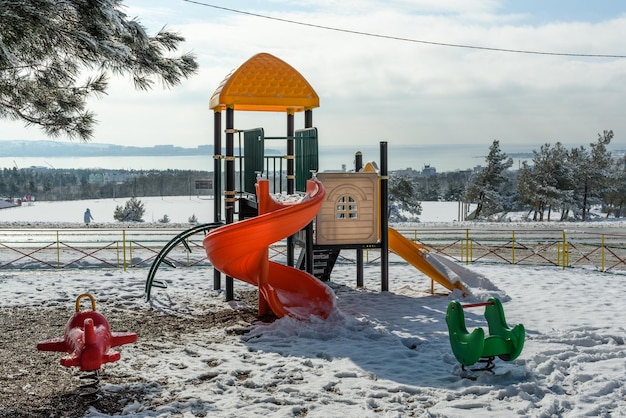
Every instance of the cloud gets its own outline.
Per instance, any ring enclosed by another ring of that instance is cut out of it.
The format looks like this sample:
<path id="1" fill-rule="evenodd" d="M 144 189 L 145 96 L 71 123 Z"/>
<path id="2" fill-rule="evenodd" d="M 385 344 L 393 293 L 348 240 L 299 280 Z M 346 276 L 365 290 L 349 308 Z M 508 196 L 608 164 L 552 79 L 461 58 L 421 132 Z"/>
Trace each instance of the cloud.
<path id="1" fill-rule="evenodd" d="M 284 60 L 303 74 L 320 96 L 321 108 L 314 111 L 314 122 L 320 129 L 320 143 L 323 147 L 340 141 L 372 144 L 384 138 L 398 145 L 420 141 L 487 143 L 499 138 L 503 144 L 554 141 L 587 143 L 605 128 L 626 133 L 626 122 L 619 112 L 626 107 L 626 59 L 590 58 L 524 54 L 428 44 L 428 42 L 533 51 L 601 54 L 622 52 L 626 32 L 626 17 L 619 15 L 594 22 L 568 21 L 535 22 L 522 11 L 508 11 L 500 1 L 378 1 L 347 2 L 317 1 L 234 2 L 230 7 L 311 24 L 427 42 L 414 42 L 317 28 L 213 9 L 189 3 L 153 2 L 129 2 L 143 7 L 128 7 L 128 15 L 137 15 L 152 31 L 166 24 L 186 36 L 185 51 L 192 50 L 199 58 L 200 73 L 176 88 L 135 93 L 127 80 L 112 80 L 109 96 L 92 102 L 101 122 L 96 131 L 97 142 L 170 143 L 193 146 L 212 142 L 212 117 L 207 101 L 224 77 L 233 69 L 258 52 L 268 52 Z M 285 115 L 237 113 L 237 128 L 264 126 L 269 135 L 282 135 L 285 131 Z M 301 118 L 297 116 L 297 128 L 302 126 Z"/>

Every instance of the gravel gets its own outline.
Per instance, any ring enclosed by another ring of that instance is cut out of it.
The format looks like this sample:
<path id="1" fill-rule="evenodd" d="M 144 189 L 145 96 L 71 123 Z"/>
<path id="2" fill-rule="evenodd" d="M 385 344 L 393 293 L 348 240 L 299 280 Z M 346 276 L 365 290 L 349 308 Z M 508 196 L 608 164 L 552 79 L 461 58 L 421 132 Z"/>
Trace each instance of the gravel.
<path id="1" fill-rule="evenodd" d="M 79 386 L 86 382 L 78 377 L 82 374 L 77 368 L 66 368 L 60 365 L 59 360 L 65 353 L 55 352 L 39 352 L 36 347 L 38 341 L 62 336 L 66 325 L 73 312 L 67 308 L 40 308 L 30 306 L 0 307 L 0 417 L 44 417 L 48 418 L 65 417 L 83 417 L 91 405 L 103 414 L 120 414 L 126 405 L 142 398 L 147 382 L 139 375 L 123 375 L 119 371 L 107 372 L 106 366 L 100 370 L 100 386 L 106 384 L 121 385 L 123 390 L 112 391 L 100 390 L 95 394 L 88 394 L 88 390 Z M 101 312 L 108 319 L 111 330 L 119 332 L 136 332 L 141 343 L 175 341 L 180 334 L 195 329 L 232 328 L 243 332 L 241 324 L 251 324 L 258 319 L 253 309 L 236 310 L 225 309 L 200 315 L 180 317 L 153 311 L 133 311 L 122 305 L 109 305 Z M 244 295 L 237 295 L 249 306 L 256 304 L 256 291 L 251 291 Z M 137 323 L 143 324 L 139 330 L 133 329 Z M 121 346 L 122 360 L 125 355 Z"/>

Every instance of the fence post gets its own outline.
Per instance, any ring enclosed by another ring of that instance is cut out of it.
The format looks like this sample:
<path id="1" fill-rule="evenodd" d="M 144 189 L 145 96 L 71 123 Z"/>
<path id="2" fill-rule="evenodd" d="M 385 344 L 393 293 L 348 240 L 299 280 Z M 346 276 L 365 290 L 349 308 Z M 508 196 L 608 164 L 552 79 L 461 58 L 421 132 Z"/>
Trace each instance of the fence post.
<path id="1" fill-rule="evenodd" d="M 460 260 L 462 263 L 465 258 L 465 245 L 463 239 L 461 239 L 463 238 L 459 239 L 460 247 Z"/>
<path id="2" fill-rule="evenodd" d="M 56 238 L 57 256 L 57 268 L 60 268 L 60 245 L 59 236 L 59 232 L 57 229 L 56 234 Z"/>
<path id="3" fill-rule="evenodd" d="M 567 239 L 565 236 L 565 230 L 563 230 L 563 266 L 561 270 L 565 270 L 565 265 L 567 262 L 565 261 L 567 257 L 566 258 L 567 250 Z"/>
<path id="4" fill-rule="evenodd" d="M 124 228 L 122 231 L 123 251 L 123 271 L 126 271 L 127 269 L 126 247 L 126 232 Z"/>
<path id="5" fill-rule="evenodd" d="M 469 245 L 470 247 L 469 238 L 469 229 L 466 229 L 466 265 L 468 265 L 470 260 L 470 254 Z"/>
<path id="6" fill-rule="evenodd" d="M 605 236 L 603 233 L 601 236 L 601 272 L 604 272 L 605 268 Z"/>
<path id="7" fill-rule="evenodd" d="M 512 260 L 511 264 L 515 264 L 515 233 L 513 229 L 512 234 Z"/>

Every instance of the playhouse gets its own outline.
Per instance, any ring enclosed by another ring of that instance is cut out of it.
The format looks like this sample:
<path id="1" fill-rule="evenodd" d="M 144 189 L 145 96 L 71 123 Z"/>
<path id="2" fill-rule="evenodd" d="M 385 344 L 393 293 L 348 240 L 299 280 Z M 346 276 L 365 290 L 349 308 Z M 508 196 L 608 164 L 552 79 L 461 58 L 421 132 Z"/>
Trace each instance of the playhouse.
<path id="1" fill-rule="evenodd" d="M 325 186 L 327 194 L 324 202 L 316 219 L 316 241 L 318 245 L 350 244 L 358 243 L 365 244 L 375 244 L 379 240 L 378 191 L 379 178 L 376 172 L 322 172 L 316 176 Z"/>

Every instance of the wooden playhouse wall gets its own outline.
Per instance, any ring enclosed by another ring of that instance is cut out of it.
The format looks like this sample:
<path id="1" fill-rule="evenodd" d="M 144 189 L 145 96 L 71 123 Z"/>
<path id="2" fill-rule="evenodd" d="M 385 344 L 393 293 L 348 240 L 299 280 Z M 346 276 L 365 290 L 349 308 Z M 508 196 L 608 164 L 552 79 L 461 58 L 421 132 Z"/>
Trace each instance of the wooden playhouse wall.
<path id="1" fill-rule="evenodd" d="M 316 222 L 316 244 L 323 245 L 373 244 L 378 241 L 379 220 L 378 199 L 378 174 L 373 172 L 323 172 L 317 174 L 317 178 L 322 182 L 326 190 L 326 197 L 318 214 Z"/>

